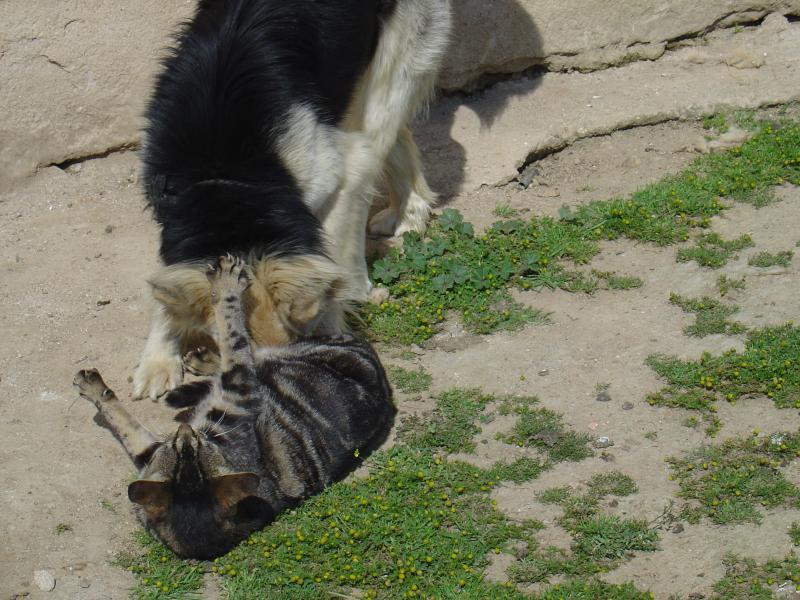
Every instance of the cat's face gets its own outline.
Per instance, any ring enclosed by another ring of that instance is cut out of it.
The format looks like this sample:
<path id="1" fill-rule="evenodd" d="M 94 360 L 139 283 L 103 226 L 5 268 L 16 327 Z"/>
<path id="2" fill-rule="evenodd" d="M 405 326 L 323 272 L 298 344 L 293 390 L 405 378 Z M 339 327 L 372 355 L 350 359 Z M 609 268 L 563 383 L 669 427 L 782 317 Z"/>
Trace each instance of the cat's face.
<path id="1" fill-rule="evenodd" d="M 268 505 L 256 496 L 259 484 L 258 474 L 244 472 L 233 472 L 216 446 L 186 423 L 182 424 L 174 435 L 156 449 L 138 480 L 130 484 L 128 490 L 129 499 L 140 506 L 140 514 L 149 529 L 165 544 L 180 556 L 206 559 L 224 553 L 271 517 Z"/>

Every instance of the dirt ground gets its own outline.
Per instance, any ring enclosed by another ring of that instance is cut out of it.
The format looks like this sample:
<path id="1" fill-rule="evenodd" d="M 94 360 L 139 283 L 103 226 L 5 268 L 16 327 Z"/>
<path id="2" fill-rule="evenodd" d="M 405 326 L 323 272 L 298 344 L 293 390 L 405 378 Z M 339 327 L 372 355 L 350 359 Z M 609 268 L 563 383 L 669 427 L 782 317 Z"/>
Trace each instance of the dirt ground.
<path id="1" fill-rule="evenodd" d="M 145 279 L 156 266 L 157 232 L 144 208 L 137 180 L 138 166 L 135 152 L 122 152 L 62 169 L 47 168 L 0 200 L 0 256 L 1 266 L 0 421 L 1 496 L 0 597 L 125 599 L 134 579 L 111 562 L 126 547 L 136 526 L 124 490 L 133 469 L 112 436 L 93 422 L 94 407 L 77 397 L 70 382 L 79 368 L 97 367 L 123 400 L 130 402 L 130 378 L 146 337 L 149 305 Z M 503 485 L 494 492 L 499 506 L 515 518 L 539 518 L 549 527 L 541 534 L 550 544 L 568 544 L 568 537 L 552 521 L 553 509 L 535 502 L 535 492 L 558 485 L 579 485 L 610 465 L 634 478 L 640 491 L 608 511 L 650 520 L 658 517 L 679 488 L 667 479 L 666 457 L 708 441 L 702 430 L 684 427 L 682 411 L 649 407 L 643 398 L 663 385 L 643 360 L 656 351 L 688 358 L 744 345 L 742 338 L 717 335 L 695 340 L 681 333 L 692 318 L 668 302 L 670 291 L 693 297 L 713 293 L 717 275 L 747 276 L 747 290 L 736 293 L 737 319 L 749 327 L 783 322 L 800 316 L 800 260 L 796 256 L 789 268 L 757 269 L 746 264 L 750 253 L 791 249 L 800 238 L 800 189 L 785 187 L 778 191 L 783 201 L 759 210 L 739 205 L 713 220 L 712 228 L 727 238 L 749 233 L 757 245 L 717 272 L 675 261 L 676 247 L 659 248 L 627 241 L 607 243 L 591 266 L 642 277 L 644 286 L 630 291 L 599 291 L 592 296 L 553 291 L 520 293 L 520 301 L 551 313 L 551 324 L 483 337 L 457 335 L 418 351 L 416 362 L 433 375 L 434 392 L 456 386 L 479 386 L 490 392 L 535 395 L 579 431 L 612 438 L 615 444 L 604 461 L 599 455 L 579 463 L 564 463 L 528 485 Z M 527 214 L 556 214 L 559 207 L 628 194 L 642 185 L 683 168 L 697 155 L 692 149 L 705 133 L 697 123 L 674 121 L 584 140 L 538 162 L 536 182 L 525 191 L 516 183 L 469 192 L 444 200 L 480 227 L 492 222 L 494 206 L 505 203 Z M 681 533 L 663 532 L 660 551 L 636 557 L 605 577 L 614 582 L 630 581 L 664 599 L 673 594 L 704 594 L 724 573 L 721 556 L 732 547 L 758 560 L 784 556 L 791 546 L 787 531 L 800 510 L 768 510 L 762 526 L 689 526 Z M 779 411 L 764 399 L 722 407 L 720 440 L 759 427 L 765 431 L 800 427 L 797 410 Z M 131 410 L 159 434 L 173 428 L 169 409 L 144 400 Z M 33 584 L 34 571 L 44 569 L 55 574 L 56 588 L 47 594 Z M 596 402 L 595 385 L 610 383 L 611 402 Z M 478 459 L 496 461 L 496 446 L 480 443 Z M 402 364 L 395 349 L 382 349 L 386 362 Z M 786 471 L 800 485 L 798 463 Z M 406 412 L 417 408 L 411 401 L 400 408 Z M 438 169 L 436 160 L 428 160 L 428 170 Z M 657 432 L 655 441 L 643 434 Z"/>

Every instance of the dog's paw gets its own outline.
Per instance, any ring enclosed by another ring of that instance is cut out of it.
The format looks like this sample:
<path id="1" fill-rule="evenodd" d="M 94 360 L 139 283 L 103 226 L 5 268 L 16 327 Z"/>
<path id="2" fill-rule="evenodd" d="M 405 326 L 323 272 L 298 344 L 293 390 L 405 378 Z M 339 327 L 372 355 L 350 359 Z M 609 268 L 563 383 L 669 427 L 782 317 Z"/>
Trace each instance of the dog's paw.
<path id="1" fill-rule="evenodd" d="M 205 376 L 217 374 L 220 368 L 220 358 L 218 354 L 211 350 L 205 347 L 199 347 L 186 353 L 182 359 L 183 365 L 185 370 L 197 376 Z"/>
<path id="2" fill-rule="evenodd" d="M 97 404 L 115 396 L 113 391 L 109 389 L 96 369 L 80 370 L 75 376 L 73 380 L 73 385 L 78 389 L 81 396 Z"/>
<path id="3" fill-rule="evenodd" d="M 367 301 L 372 304 L 379 305 L 388 300 L 390 295 L 389 290 L 383 287 L 372 287 L 367 297 Z"/>
<path id="4" fill-rule="evenodd" d="M 134 373 L 134 397 L 140 399 L 149 398 L 155 401 L 166 393 L 181 384 L 183 377 L 183 369 L 180 355 L 165 355 L 156 357 L 144 357 Z"/>
<path id="5" fill-rule="evenodd" d="M 377 236 L 385 236 L 390 237 L 394 236 L 398 221 L 398 217 L 395 211 L 391 208 L 387 208 L 382 210 L 373 216 L 369 223 L 369 234 Z"/>
<path id="6" fill-rule="evenodd" d="M 227 255 L 219 257 L 216 265 L 209 265 L 207 271 L 207 276 L 211 285 L 211 298 L 213 303 L 218 303 L 223 295 L 229 295 L 234 294 L 238 297 L 251 285 L 251 281 L 248 270 L 243 260 L 239 257 L 235 257 L 230 254 L 225 254 Z"/>

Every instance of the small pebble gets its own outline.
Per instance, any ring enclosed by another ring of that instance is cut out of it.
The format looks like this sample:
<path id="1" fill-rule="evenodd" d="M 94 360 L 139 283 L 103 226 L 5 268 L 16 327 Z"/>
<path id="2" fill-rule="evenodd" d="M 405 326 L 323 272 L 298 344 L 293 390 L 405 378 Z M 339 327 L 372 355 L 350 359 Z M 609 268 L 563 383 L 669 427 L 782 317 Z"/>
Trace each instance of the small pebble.
<path id="1" fill-rule="evenodd" d="M 624 402 L 622 406 L 622 410 L 631 410 L 634 408 L 634 404 L 630 402 Z"/>
<path id="2" fill-rule="evenodd" d="M 80 579 L 79 582 L 79 586 L 84 589 L 88 589 L 90 586 L 91 585 L 90 582 L 84 579 Z"/>
<path id="3" fill-rule="evenodd" d="M 112 233 L 114 229 L 115 228 L 111 225 L 107 225 L 105 228 L 105 233 L 108 234 Z"/>
<path id="4" fill-rule="evenodd" d="M 611 397 L 609 393 L 605 390 L 604 390 L 599 393 L 598 393 L 596 397 L 596 401 L 601 402 L 607 402 L 611 401 Z"/>
<path id="5" fill-rule="evenodd" d="M 97 306 L 105 306 L 110 304 L 112 300 L 108 299 L 103 299 L 105 300 L 98 300 L 97 302 Z"/>
<path id="6" fill-rule="evenodd" d="M 55 588 L 56 582 L 54 576 L 50 571 L 42 570 L 34 571 L 33 579 L 35 584 L 40 590 L 49 592 Z"/>
<path id="7" fill-rule="evenodd" d="M 684 531 L 684 527 L 681 523 L 677 523 L 672 529 L 672 533 L 677 534 L 681 533 Z"/>
<path id="8" fill-rule="evenodd" d="M 615 457 L 612 453 L 606 452 L 605 451 L 601 453 L 600 457 L 603 461 L 608 462 L 613 462 L 615 461 Z"/>
<path id="9" fill-rule="evenodd" d="M 543 369 L 538 372 L 539 377 L 540 376 L 546 376 L 549 374 L 549 370 L 547 369 Z"/>
<path id="10" fill-rule="evenodd" d="M 127 381 L 128 383 L 132 383 L 133 382 L 133 378 L 132 376 L 128 376 Z"/>
<path id="11" fill-rule="evenodd" d="M 593 445 L 594 447 L 599 449 L 606 448 L 613 446 L 614 442 L 609 437 L 603 436 L 594 440 Z"/>

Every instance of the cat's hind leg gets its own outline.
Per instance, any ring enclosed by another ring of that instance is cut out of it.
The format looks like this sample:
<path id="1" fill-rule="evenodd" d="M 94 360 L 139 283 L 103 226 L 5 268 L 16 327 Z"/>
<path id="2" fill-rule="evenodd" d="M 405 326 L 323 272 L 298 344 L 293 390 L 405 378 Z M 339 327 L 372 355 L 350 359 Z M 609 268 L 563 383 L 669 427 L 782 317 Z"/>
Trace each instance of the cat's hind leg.
<path id="1" fill-rule="evenodd" d="M 78 389 L 81 396 L 89 400 L 95 405 L 108 427 L 124 448 L 134 463 L 138 466 L 145 464 L 159 442 L 138 420 L 127 412 L 113 391 L 109 389 L 96 369 L 80 370 L 75 376 L 73 383 Z"/>

